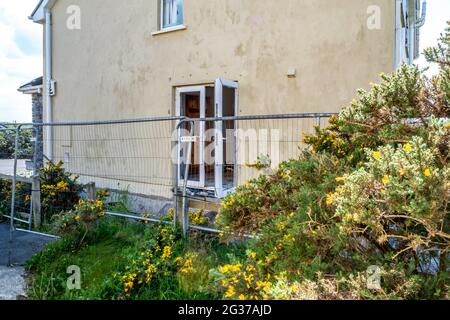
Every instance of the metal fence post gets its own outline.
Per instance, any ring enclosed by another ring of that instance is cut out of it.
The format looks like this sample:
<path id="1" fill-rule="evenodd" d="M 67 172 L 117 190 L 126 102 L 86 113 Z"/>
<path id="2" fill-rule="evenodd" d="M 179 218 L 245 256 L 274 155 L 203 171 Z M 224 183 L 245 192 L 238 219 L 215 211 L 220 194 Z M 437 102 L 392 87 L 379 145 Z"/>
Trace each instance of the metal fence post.
<path id="1" fill-rule="evenodd" d="M 191 127 L 190 130 L 190 138 L 188 143 L 188 147 L 186 155 L 185 171 L 184 178 L 183 188 L 182 205 L 182 224 L 183 236 L 186 237 L 189 230 L 190 221 L 189 220 L 189 202 L 187 199 L 187 186 L 188 178 L 190 167 L 192 155 L 192 149 L 193 141 L 195 133 L 195 122 L 191 120 L 187 122 L 189 122 Z"/>
<path id="2" fill-rule="evenodd" d="M 32 179 L 32 200 L 31 205 L 32 215 L 34 223 L 34 225 L 36 228 L 40 227 L 42 223 L 41 206 L 41 202 L 40 177 L 35 175 Z M 30 226 L 31 228 L 31 223 Z"/>
<path id="3" fill-rule="evenodd" d="M 174 212 L 173 223 L 176 228 L 179 224 L 179 213 L 180 209 L 179 192 L 179 163 L 181 135 L 181 126 L 183 122 L 182 120 L 177 123 L 176 128 L 177 133 L 176 146 L 175 146 L 177 154 L 176 155 L 176 160 L 174 168 L 175 176 L 175 180 L 174 178 L 175 183 L 174 190 L 175 195 L 174 204 Z"/>
<path id="4" fill-rule="evenodd" d="M 86 185 L 86 191 L 87 199 L 92 201 L 96 199 L 96 191 L 95 182 L 91 182 Z"/>
<path id="5" fill-rule="evenodd" d="M 31 198 L 29 226 L 29 230 L 31 230 L 34 223 L 35 228 L 40 227 L 42 223 L 41 206 L 41 193 L 40 186 L 41 188 L 40 179 L 40 166 L 41 162 L 39 160 L 39 144 L 41 143 L 39 135 L 39 127 L 33 126 L 34 136 L 35 136 L 33 158 L 33 174 L 32 179 Z"/>

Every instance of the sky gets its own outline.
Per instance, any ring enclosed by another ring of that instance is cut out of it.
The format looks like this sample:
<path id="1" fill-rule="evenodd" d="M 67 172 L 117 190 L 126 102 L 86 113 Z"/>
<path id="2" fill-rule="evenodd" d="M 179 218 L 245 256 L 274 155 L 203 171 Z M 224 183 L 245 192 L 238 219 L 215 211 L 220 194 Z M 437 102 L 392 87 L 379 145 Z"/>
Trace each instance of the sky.
<path id="1" fill-rule="evenodd" d="M 0 122 L 31 122 L 31 96 L 23 94 L 17 91 L 18 87 L 42 75 L 43 70 L 42 53 L 42 27 L 27 19 L 32 12 L 39 0 L 0 0 Z"/>
<path id="2" fill-rule="evenodd" d="M 31 122 L 31 97 L 18 92 L 16 88 L 42 75 L 43 64 L 42 59 L 42 27 L 30 21 L 28 17 L 38 2 L 38 0 L 0 0 L 0 122 Z M 450 0 L 428 0 L 428 6 L 427 20 L 421 34 L 421 49 L 436 45 L 438 37 L 446 27 L 446 21 L 450 19 Z M 428 65 L 422 56 L 417 62 L 422 67 L 427 67 Z M 436 73 L 436 67 L 430 67 L 429 74 Z"/>
<path id="3" fill-rule="evenodd" d="M 447 25 L 446 21 L 450 20 L 450 0 L 427 0 L 427 17 L 425 25 L 421 28 L 421 52 L 425 49 L 436 45 L 439 37 L 441 33 L 443 33 Z M 437 64 L 429 65 L 422 54 L 420 58 L 416 62 L 419 66 L 424 68 L 429 67 L 428 75 L 435 74 L 438 72 Z"/>

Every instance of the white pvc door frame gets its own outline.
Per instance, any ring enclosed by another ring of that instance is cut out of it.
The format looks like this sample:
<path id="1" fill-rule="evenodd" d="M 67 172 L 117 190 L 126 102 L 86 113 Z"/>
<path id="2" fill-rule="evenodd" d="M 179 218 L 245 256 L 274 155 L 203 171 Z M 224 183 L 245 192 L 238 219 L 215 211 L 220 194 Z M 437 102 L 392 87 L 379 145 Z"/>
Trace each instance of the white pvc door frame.
<path id="1" fill-rule="evenodd" d="M 189 87 L 181 87 L 176 89 L 176 112 L 177 116 L 186 116 L 181 114 L 182 106 L 186 105 L 185 104 L 183 94 L 190 93 L 199 93 L 200 99 L 200 118 L 205 118 L 206 112 L 205 108 L 206 100 L 206 86 L 191 86 Z M 199 154 L 200 152 L 199 161 L 199 181 L 188 180 L 187 185 L 188 187 L 201 188 L 205 188 L 205 161 L 204 157 L 205 149 L 205 122 L 201 121 L 199 123 L 200 132 L 195 132 L 195 136 L 196 140 L 199 144 Z M 181 156 L 181 142 L 178 146 L 178 176 L 179 186 L 183 186 L 183 181 L 181 178 L 182 173 L 181 166 L 182 163 L 186 163 L 185 155 Z M 192 152 L 197 152 L 193 147 Z M 181 128 L 178 130 L 182 130 Z"/>
<path id="2" fill-rule="evenodd" d="M 215 127 L 215 185 L 216 197 L 222 198 L 226 195 L 225 192 L 223 183 L 224 165 L 224 161 L 223 142 L 225 138 L 223 135 L 223 121 L 217 121 Z M 239 87 L 237 82 L 220 78 L 215 81 L 215 117 L 223 117 L 223 87 L 235 89 L 235 98 L 234 115 L 237 115 L 238 109 L 238 89 Z M 234 185 L 236 185 L 237 175 L 237 165 L 236 161 L 237 155 L 237 142 L 236 140 L 234 154 L 235 158 Z"/>

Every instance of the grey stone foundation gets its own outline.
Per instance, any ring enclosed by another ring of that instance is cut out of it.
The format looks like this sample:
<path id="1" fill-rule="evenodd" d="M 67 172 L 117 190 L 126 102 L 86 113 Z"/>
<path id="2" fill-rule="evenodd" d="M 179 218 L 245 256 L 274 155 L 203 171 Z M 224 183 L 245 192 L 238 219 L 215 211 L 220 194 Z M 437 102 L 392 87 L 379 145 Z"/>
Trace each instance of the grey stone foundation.
<path id="1" fill-rule="evenodd" d="M 119 191 L 109 190 L 110 194 L 107 200 L 108 203 L 122 203 L 128 210 L 130 212 L 137 214 L 150 214 L 154 216 L 158 216 L 163 215 L 168 213 L 170 209 L 174 207 L 174 201 L 167 199 L 160 198 L 143 195 L 133 194 L 123 192 Z"/>

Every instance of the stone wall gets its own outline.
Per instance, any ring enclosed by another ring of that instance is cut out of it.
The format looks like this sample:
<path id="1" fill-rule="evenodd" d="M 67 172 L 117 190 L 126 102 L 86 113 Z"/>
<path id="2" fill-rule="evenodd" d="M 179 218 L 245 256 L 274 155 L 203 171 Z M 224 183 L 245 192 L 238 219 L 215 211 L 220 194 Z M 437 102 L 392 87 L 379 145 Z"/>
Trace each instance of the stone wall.
<path id="1" fill-rule="evenodd" d="M 34 93 L 32 96 L 32 123 L 43 123 L 43 101 L 41 93 Z M 36 136 L 36 131 L 33 132 L 33 138 L 37 138 L 37 144 L 36 146 L 37 150 L 37 168 L 43 167 L 43 127 L 37 127 L 37 137 Z"/>

